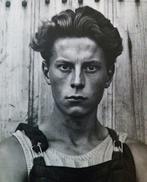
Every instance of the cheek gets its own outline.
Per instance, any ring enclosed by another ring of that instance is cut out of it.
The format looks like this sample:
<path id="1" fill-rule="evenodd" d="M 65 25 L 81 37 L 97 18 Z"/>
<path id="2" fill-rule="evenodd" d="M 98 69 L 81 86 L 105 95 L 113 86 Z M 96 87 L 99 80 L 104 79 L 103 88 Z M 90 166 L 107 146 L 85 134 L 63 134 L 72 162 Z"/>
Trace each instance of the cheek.
<path id="1" fill-rule="evenodd" d="M 103 97 L 104 89 L 104 84 L 103 83 L 101 84 L 99 83 L 95 85 L 91 88 L 92 90 L 92 97 L 96 99 L 97 97 L 99 101 L 100 98 L 101 100 L 102 95 Z"/>
<path id="2" fill-rule="evenodd" d="M 103 82 L 98 82 L 96 83 L 95 83 L 91 89 L 92 91 L 91 92 L 92 102 L 96 104 L 94 105 L 98 105 L 100 102 L 103 96 L 104 90 L 105 90 L 105 86 Z"/>
<path id="3" fill-rule="evenodd" d="M 98 105 L 100 102 L 103 96 L 104 91 L 105 87 L 105 81 L 106 81 L 105 77 L 101 77 L 97 75 L 97 77 L 93 77 L 93 79 L 89 79 L 88 81 L 89 83 L 87 88 L 87 92 L 89 92 L 89 96 L 91 97 L 91 102 L 95 103 L 95 105 Z"/>
<path id="4" fill-rule="evenodd" d="M 60 100 L 61 99 L 62 91 L 59 85 L 55 82 L 52 83 L 54 84 L 51 84 L 52 95 L 54 99 L 55 102 Z"/>
<path id="5" fill-rule="evenodd" d="M 54 71 L 51 75 L 50 73 L 50 80 L 51 84 L 52 94 L 55 100 L 58 98 L 58 100 L 62 97 L 60 96 L 64 94 L 63 93 L 65 90 L 66 85 L 65 87 L 65 85 L 66 81 L 65 83 L 65 78 L 61 77 L 60 74 L 59 74 L 55 72 Z"/>
<path id="6" fill-rule="evenodd" d="M 49 74 L 50 79 L 51 83 L 51 85 L 56 85 L 61 82 L 61 78 L 62 79 L 60 74 L 58 70 L 56 69 L 54 65 L 50 67 Z"/>
<path id="7" fill-rule="evenodd" d="M 92 91 L 96 90 L 95 91 L 103 89 L 102 90 L 105 88 L 106 77 L 105 73 L 104 75 L 98 74 L 95 75 L 95 76 L 87 78 L 87 82 L 89 86 L 89 88 L 90 86 L 92 90 L 90 91 L 94 90 Z"/>

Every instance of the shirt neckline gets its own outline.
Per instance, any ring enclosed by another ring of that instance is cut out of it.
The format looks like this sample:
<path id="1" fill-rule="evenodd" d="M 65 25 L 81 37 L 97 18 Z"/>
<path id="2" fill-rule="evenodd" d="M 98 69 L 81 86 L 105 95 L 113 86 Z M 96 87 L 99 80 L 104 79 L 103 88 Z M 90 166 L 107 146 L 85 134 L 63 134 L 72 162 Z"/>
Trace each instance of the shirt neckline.
<path id="1" fill-rule="evenodd" d="M 71 155 L 55 150 L 57 149 L 51 148 L 49 147 L 46 152 L 46 153 L 50 153 L 50 152 L 63 158 L 67 159 L 67 158 L 71 159 L 75 159 L 76 161 L 76 159 L 80 160 L 89 158 L 93 156 L 94 155 L 98 155 L 98 153 L 102 151 L 104 148 L 104 147 L 108 146 L 106 144 L 111 140 L 112 140 L 109 134 L 108 134 L 102 142 L 89 151 L 83 154 L 79 155 Z"/>

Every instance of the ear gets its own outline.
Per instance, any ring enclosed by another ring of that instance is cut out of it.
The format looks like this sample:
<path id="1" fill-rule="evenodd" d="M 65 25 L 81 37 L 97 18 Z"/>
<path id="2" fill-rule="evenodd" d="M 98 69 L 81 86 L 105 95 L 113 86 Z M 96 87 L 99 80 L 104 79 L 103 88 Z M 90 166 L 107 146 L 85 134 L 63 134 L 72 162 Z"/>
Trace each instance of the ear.
<path id="1" fill-rule="evenodd" d="M 105 88 L 108 88 L 110 85 L 112 81 L 115 69 L 115 65 L 112 65 L 107 71 L 107 75 L 108 77 L 105 83 Z"/>
<path id="2" fill-rule="evenodd" d="M 45 79 L 48 85 L 51 85 L 50 81 L 49 72 L 49 66 L 46 61 L 43 61 L 42 64 L 42 69 L 44 76 Z"/>

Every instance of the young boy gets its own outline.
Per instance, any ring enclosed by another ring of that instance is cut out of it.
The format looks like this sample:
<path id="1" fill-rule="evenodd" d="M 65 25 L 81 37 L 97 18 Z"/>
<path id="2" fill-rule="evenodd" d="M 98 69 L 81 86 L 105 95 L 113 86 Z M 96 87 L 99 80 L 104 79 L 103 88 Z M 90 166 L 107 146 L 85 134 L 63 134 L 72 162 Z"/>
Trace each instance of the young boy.
<path id="1" fill-rule="evenodd" d="M 51 85 L 54 102 L 54 109 L 49 120 L 37 127 L 33 127 L 23 124 L 19 125 L 16 132 L 9 138 L 1 143 L 0 150 L 0 182 L 18 182 L 31 181 L 35 182 L 42 181 L 56 181 L 69 182 L 76 181 L 97 182 L 136 182 L 145 182 L 147 178 L 147 148 L 145 145 L 130 141 L 125 134 L 116 134 L 116 132 L 101 125 L 97 117 L 97 107 L 101 100 L 105 89 L 109 87 L 113 76 L 116 58 L 122 51 L 122 40 L 117 29 L 99 12 L 89 7 L 81 7 L 74 12 L 71 10 L 66 10 L 55 16 L 50 21 L 43 23 L 31 43 L 31 47 L 36 51 L 39 51 L 44 59 L 42 64 L 42 68 L 47 84 Z"/>

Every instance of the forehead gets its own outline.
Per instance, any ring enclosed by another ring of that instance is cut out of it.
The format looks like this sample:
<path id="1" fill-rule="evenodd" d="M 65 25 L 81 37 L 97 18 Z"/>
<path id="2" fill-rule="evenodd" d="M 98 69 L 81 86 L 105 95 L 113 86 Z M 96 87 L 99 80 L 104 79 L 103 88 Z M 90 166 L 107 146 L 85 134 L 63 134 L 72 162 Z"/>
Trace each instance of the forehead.
<path id="1" fill-rule="evenodd" d="M 81 37 L 83 38 L 61 38 L 56 40 L 53 47 L 54 52 L 56 57 L 64 58 L 70 60 L 83 60 L 85 61 L 91 59 L 100 59 L 104 58 L 104 53 L 101 47 L 98 46 L 94 41 L 89 38 L 85 37 Z"/>

